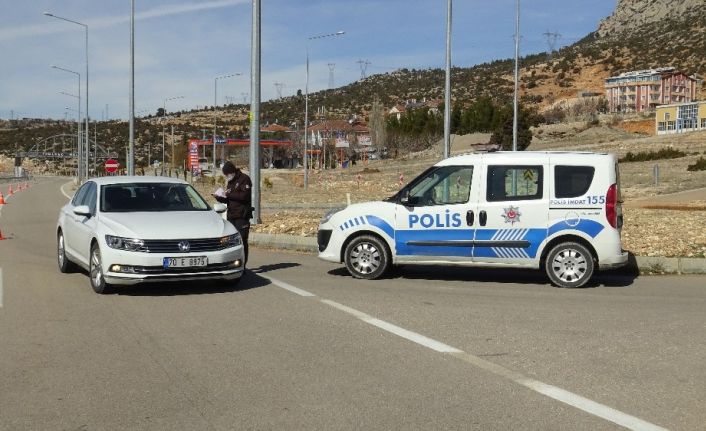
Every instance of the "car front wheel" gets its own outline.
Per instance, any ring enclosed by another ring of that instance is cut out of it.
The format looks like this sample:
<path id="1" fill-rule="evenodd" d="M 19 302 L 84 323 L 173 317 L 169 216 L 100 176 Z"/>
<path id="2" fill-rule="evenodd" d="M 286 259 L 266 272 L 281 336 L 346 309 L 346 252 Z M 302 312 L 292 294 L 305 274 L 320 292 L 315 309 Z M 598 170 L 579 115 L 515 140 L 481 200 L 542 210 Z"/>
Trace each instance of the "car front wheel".
<path id="1" fill-rule="evenodd" d="M 99 246 L 95 243 L 91 249 L 90 257 L 89 274 L 91 285 L 95 293 L 104 294 L 110 293 L 111 287 L 105 280 L 102 267 L 102 260 Z"/>
<path id="2" fill-rule="evenodd" d="M 545 264 L 545 270 L 552 283 L 558 287 L 569 288 L 575 288 L 580 287 L 587 283 L 592 276 L 594 271 L 594 262 L 592 254 L 586 247 L 581 244 L 572 242 L 557 244 L 548 254 Z"/>
<path id="3" fill-rule="evenodd" d="M 59 269 L 61 273 L 69 273 L 74 271 L 75 267 L 74 263 L 70 261 L 66 254 L 65 247 L 65 239 L 62 232 L 60 231 L 57 237 L 57 261 Z"/>
<path id="4" fill-rule="evenodd" d="M 345 263 L 349 272 L 353 277 L 363 279 L 376 279 L 382 276 L 387 270 L 390 264 L 390 260 L 389 253 L 385 244 L 377 237 L 369 235 L 363 235 L 352 240 L 345 249 L 344 256 Z"/>

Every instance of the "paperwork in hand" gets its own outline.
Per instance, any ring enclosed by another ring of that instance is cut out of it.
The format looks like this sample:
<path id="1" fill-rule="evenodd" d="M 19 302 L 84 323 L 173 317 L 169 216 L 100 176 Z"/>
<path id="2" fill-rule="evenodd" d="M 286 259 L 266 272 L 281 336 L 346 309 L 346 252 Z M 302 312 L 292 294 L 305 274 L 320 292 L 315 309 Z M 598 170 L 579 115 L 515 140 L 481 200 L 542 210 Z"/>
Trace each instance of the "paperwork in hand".
<path id="1" fill-rule="evenodd" d="M 226 197 L 224 189 L 221 187 L 219 187 L 213 194 L 214 196 L 221 197 Z"/>

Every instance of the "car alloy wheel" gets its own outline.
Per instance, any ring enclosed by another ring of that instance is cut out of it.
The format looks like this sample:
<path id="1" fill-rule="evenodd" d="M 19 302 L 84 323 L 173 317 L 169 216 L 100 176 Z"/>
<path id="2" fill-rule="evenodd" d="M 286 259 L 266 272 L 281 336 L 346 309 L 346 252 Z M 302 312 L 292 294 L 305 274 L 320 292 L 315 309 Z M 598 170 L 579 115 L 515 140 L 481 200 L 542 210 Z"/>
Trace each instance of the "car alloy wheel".
<path id="1" fill-rule="evenodd" d="M 548 255 L 546 263 L 546 272 L 553 284 L 560 287 L 569 288 L 582 287 L 591 277 L 594 270 L 594 265 L 593 258 L 590 251 L 584 246 L 578 243 L 562 243 L 553 248 Z"/>

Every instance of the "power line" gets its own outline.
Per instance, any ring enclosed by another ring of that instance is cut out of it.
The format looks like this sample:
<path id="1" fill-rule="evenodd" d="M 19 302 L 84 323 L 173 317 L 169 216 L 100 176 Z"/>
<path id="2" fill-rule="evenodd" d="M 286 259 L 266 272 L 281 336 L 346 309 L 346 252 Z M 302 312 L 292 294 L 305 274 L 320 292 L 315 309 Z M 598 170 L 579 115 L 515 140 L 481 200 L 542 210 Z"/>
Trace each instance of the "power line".
<path id="1" fill-rule="evenodd" d="M 329 71 L 329 81 L 328 85 L 329 89 L 333 89 L 335 87 L 334 76 L 335 63 L 328 63 Z"/>
<path id="2" fill-rule="evenodd" d="M 366 71 L 368 66 L 372 63 L 367 60 L 363 60 L 361 59 L 356 62 L 360 65 L 361 75 L 361 80 L 366 78 Z"/>
<path id="3" fill-rule="evenodd" d="M 241 92 L 241 96 L 243 97 L 243 103 L 246 104 L 247 104 L 247 99 L 249 95 L 249 93 L 247 92 Z"/>

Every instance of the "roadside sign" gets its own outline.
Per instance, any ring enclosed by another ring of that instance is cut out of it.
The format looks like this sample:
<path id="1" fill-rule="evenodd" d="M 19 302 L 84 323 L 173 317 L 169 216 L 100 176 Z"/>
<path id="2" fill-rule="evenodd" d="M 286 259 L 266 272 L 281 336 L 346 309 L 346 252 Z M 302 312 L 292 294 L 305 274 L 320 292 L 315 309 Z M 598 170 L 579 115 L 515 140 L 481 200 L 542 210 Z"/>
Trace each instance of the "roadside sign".
<path id="1" fill-rule="evenodd" d="M 114 173 L 118 170 L 119 164 L 116 160 L 112 159 L 108 159 L 105 163 L 105 171 L 108 173 Z"/>
<path id="2" fill-rule="evenodd" d="M 531 169 L 527 169 L 526 171 L 525 169 L 523 176 L 526 181 L 533 181 L 534 179 L 534 173 Z"/>

